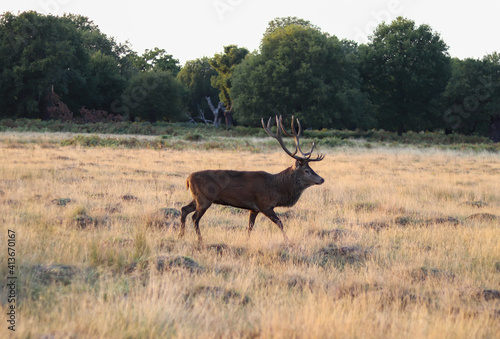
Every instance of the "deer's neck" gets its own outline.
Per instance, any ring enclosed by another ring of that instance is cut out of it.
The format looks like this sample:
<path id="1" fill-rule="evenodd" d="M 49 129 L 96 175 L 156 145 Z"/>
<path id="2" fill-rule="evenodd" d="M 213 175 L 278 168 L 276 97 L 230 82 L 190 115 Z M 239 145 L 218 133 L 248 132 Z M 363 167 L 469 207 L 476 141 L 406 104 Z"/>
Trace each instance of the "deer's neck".
<path id="1" fill-rule="evenodd" d="M 307 188 L 298 177 L 297 173 L 295 172 L 291 166 L 283 171 L 275 175 L 275 183 L 277 190 L 280 194 L 279 202 L 277 206 L 282 206 L 289 207 L 295 205 L 298 200 L 305 189 Z"/>

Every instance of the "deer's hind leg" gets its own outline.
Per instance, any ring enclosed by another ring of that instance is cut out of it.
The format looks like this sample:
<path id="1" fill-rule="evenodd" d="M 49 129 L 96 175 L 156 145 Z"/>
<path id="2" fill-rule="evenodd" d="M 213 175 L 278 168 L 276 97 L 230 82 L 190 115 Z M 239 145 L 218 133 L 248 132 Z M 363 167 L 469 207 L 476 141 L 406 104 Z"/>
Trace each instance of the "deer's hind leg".
<path id="1" fill-rule="evenodd" d="M 194 223 L 194 227 L 197 235 L 199 243 L 202 244 L 202 238 L 201 233 L 199 227 L 199 222 L 201 218 L 202 218 L 206 211 L 211 205 L 212 203 L 207 201 L 202 204 L 198 203 L 196 207 L 196 210 L 192 217 Z"/>
<path id="2" fill-rule="evenodd" d="M 194 211 L 196 210 L 196 205 L 197 205 L 195 200 L 193 200 L 187 205 L 182 207 L 181 210 L 182 214 L 181 215 L 181 225 L 180 229 L 179 238 L 181 238 L 184 236 L 185 230 L 185 223 L 187 215 L 188 215 Z"/>

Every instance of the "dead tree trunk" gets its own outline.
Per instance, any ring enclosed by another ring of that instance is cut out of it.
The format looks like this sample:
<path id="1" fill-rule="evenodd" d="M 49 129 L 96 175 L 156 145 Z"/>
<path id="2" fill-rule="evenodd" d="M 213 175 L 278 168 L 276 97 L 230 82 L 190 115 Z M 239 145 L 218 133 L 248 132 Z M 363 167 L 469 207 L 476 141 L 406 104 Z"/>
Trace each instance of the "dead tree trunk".
<path id="1" fill-rule="evenodd" d="M 210 108 L 214 115 L 214 124 L 217 128 L 219 126 L 220 122 L 221 122 L 225 112 L 222 101 L 221 103 L 220 101 L 216 109 L 215 107 L 214 107 L 209 96 L 207 96 L 206 99 Z"/>
<path id="2" fill-rule="evenodd" d="M 225 110 L 223 102 L 220 101 L 217 108 L 218 126 L 223 120 L 224 115 L 225 117 L 226 110 Z"/>

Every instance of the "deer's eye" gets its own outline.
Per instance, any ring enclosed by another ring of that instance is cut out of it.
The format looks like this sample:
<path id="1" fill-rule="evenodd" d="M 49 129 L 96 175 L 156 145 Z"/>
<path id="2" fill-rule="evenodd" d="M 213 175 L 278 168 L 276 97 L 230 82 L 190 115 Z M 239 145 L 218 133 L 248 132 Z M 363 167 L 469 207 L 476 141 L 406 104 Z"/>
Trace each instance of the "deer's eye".
<path id="1" fill-rule="evenodd" d="M 311 173 L 307 168 L 304 172 L 308 175 L 312 174 Z"/>

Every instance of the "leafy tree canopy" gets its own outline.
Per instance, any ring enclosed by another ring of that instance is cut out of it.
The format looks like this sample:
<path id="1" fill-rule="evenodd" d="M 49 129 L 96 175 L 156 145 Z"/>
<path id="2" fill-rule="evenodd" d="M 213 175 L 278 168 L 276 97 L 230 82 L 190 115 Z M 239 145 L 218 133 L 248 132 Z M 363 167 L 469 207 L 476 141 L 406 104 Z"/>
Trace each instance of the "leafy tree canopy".
<path id="1" fill-rule="evenodd" d="M 101 32 L 98 26 L 84 16 L 68 14 L 61 17 L 46 15 L 31 11 L 21 13 L 17 15 L 7 12 L 0 16 L 0 55 L 2 62 L 0 66 L 0 117 L 50 118 L 49 109 L 55 104 L 53 98 L 57 98 L 58 103 L 64 103 L 71 112 L 78 112 L 82 106 L 92 109 L 110 110 L 112 105 L 120 98 L 129 81 L 143 71 L 170 72 L 174 76 L 180 71 L 179 62 L 162 49 L 147 50 L 140 57 L 125 44 L 119 44 Z"/>
<path id="2" fill-rule="evenodd" d="M 129 115 L 129 120 L 137 120 L 154 122 L 159 121 L 177 121 L 182 119 L 183 114 L 182 99 L 186 94 L 186 89 L 174 76 L 170 71 L 152 71 L 148 72 L 143 72 L 132 78 L 120 102 L 116 104 L 115 109 L 121 111 Z"/>
<path id="3" fill-rule="evenodd" d="M 355 44 L 322 33 L 307 22 L 294 18 L 270 22 L 269 32 L 262 40 L 260 52 L 250 55 L 235 71 L 233 77 L 233 95 L 238 121 L 251 125 L 258 125 L 261 117 L 275 114 L 294 115 L 305 120 L 310 127 L 365 128 L 371 126 L 367 115 L 370 106 L 366 97 L 360 90 L 360 82 Z M 298 20 L 302 24 L 295 24 Z"/>
<path id="4" fill-rule="evenodd" d="M 471 134 L 478 133 L 483 135 L 487 134 L 489 126 L 494 119 L 500 118 L 500 96 L 497 94 L 500 89 L 500 62 L 498 52 L 490 55 L 485 56 L 482 60 L 470 59 L 461 60 L 457 59 L 452 59 L 452 75 L 443 94 L 443 102 L 445 106 L 443 117 L 446 126 L 452 130 L 465 134 Z"/>
<path id="5" fill-rule="evenodd" d="M 300 26 L 306 28 L 312 28 L 319 31 L 319 27 L 312 25 L 309 21 L 295 17 L 283 17 L 279 18 L 276 18 L 268 23 L 268 26 L 263 36 L 267 36 L 273 33 L 277 30 L 284 28 L 291 25 Z"/>
<path id="6" fill-rule="evenodd" d="M 88 82 L 90 87 L 94 89 L 94 94 L 88 99 L 86 99 L 88 107 L 102 107 L 108 109 L 113 101 L 120 96 L 127 85 L 127 79 L 121 73 L 116 59 L 111 55 L 107 55 L 100 51 L 92 54 L 89 63 L 89 78 Z"/>
<path id="7" fill-rule="evenodd" d="M 142 56 L 135 55 L 134 65 L 138 69 L 142 71 L 147 71 L 151 70 L 160 71 L 170 71 L 175 77 L 181 69 L 179 65 L 179 60 L 174 58 L 163 49 L 155 48 L 151 50 L 146 49 Z"/>
<path id="8" fill-rule="evenodd" d="M 220 98 L 228 109 L 233 108 L 233 102 L 231 96 L 231 89 L 232 85 L 231 80 L 235 67 L 242 62 L 249 52 L 246 48 L 240 48 L 236 45 L 224 46 L 224 52 L 221 54 L 217 54 L 209 60 L 209 64 L 217 71 L 218 75 L 213 77 L 211 81 L 213 87 L 219 89 L 220 93 Z"/>
<path id="9" fill-rule="evenodd" d="M 35 12 L 24 12 L 17 16 L 7 12 L 0 17 L 0 57 L 2 61 L 0 65 L 0 90 L 3 94 L 0 100 L 0 111 L 2 115 L 37 118 L 43 114 L 43 98 L 53 87 L 55 91 L 70 101 L 77 98 L 72 97 L 72 93 L 83 94 L 89 90 L 86 75 L 90 71 L 88 66 L 90 57 L 84 37 L 78 30 L 72 19 L 68 17 L 59 17 L 41 15 Z"/>
<path id="10" fill-rule="evenodd" d="M 72 22 L 76 29 L 82 36 L 84 47 L 90 54 L 98 52 L 114 57 L 117 61 L 123 55 L 126 50 L 126 46 L 119 44 L 112 38 L 101 32 L 98 26 L 88 18 L 82 15 L 66 14 L 65 13 L 64 18 L 68 19 Z"/>
<path id="11" fill-rule="evenodd" d="M 219 91 L 211 85 L 211 79 L 218 76 L 217 71 L 211 66 L 207 57 L 198 59 L 185 62 L 186 63 L 176 77 L 190 90 L 185 105 L 192 116 L 198 116 L 198 109 L 202 109 L 207 113 L 207 117 L 211 116 L 212 114 L 205 99 L 208 96 L 214 101 L 218 100 Z"/>
<path id="12" fill-rule="evenodd" d="M 433 32 L 428 25 L 422 25 L 417 27 L 414 21 L 399 17 L 390 24 L 383 23 L 377 27 L 369 43 L 365 46 L 361 46 L 362 62 L 362 72 L 365 83 L 365 90 L 370 94 L 370 98 L 377 107 L 376 117 L 381 128 L 392 130 L 398 130 L 400 134 L 408 128 L 413 130 L 435 128 L 442 125 L 442 118 L 441 111 L 437 105 L 437 101 L 444 90 L 450 75 L 450 59 L 447 52 L 448 48 L 438 34 Z"/>

